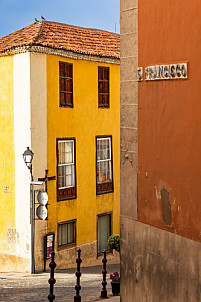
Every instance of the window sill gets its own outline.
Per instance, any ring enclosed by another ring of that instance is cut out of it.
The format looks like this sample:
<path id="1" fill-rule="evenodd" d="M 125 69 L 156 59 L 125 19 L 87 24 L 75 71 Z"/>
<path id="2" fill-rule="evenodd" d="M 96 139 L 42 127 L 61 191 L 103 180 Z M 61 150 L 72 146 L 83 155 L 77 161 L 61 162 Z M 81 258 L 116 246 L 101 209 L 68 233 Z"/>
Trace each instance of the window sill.
<path id="1" fill-rule="evenodd" d="M 73 104 L 65 104 L 67 103 L 62 104 L 60 103 L 59 107 L 66 108 L 73 108 Z"/>
<path id="2" fill-rule="evenodd" d="M 106 250 L 106 254 L 113 254 L 113 250 Z M 103 256 L 103 252 L 98 252 L 97 254 L 97 258 L 101 256 Z"/>
<path id="3" fill-rule="evenodd" d="M 99 109 L 109 109 L 111 107 L 109 105 L 106 105 L 102 106 L 98 106 Z"/>
<path id="4" fill-rule="evenodd" d="M 69 187 L 71 188 L 59 189 L 57 191 L 57 201 L 67 200 L 71 199 L 75 199 L 77 198 L 77 194 L 76 187 Z"/>
<path id="5" fill-rule="evenodd" d="M 73 197 L 69 197 L 65 198 L 67 197 L 58 199 L 57 198 L 57 202 L 68 200 L 77 199 L 77 196 L 71 196 Z"/>
<path id="6" fill-rule="evenodd" d="M 100 191 L 96 192 L 96 195 L 99 195 L 112 193 L 115 191 L 113 190 L 110 190 L 106 191 Z"/>
<path id="7" fill-rule="evenodd" d="M 96 195 L 111 193 L 115 192 L 114 191 L 113 184 L 113 182 L 104 182 L 102 183 L 97 183 L 96 188 Z"/>
<path id="8" fill-rule="evenodd" d="M 76 243 L 69 243 L 71 244 L 61 245 L 63 246 L 58 246 L 58 251 L 64 250 L 70 248 L 77 246 L 76 245 Z"/>

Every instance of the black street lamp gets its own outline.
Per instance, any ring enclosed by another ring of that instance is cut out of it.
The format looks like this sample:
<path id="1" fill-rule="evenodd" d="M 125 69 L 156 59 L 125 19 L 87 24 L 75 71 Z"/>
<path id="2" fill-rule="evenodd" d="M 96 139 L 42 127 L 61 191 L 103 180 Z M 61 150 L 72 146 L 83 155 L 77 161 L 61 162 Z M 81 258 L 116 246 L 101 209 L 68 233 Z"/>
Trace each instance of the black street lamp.
<path id="1" fill-rule="evenodd" d="M 31 240 L 32 250 L 31 248 L 32 256 L 32 272 L 34 275 L 35 271 L 35 259 L 34 255 L 35 245 L 35 191 L 33 188 L 34 178 L 32 174 L 32 162 L 34 154 L 30 148 L 28 146 L 27 148 L 22 155 L 25 163 L 27 167 L 30 171 L 31 176 L 30 189 L 30 211 L 31 229 Z"/>
<path id="2" fill-rule="evenodd" d="M 56 178 L 55 176 L 49 177 L 48 176 L 48 170 L 45 170 L 45 178 L 38 178 L 38 181 L 34 181 L 34 178 L 32 174 L 32 162 L 34 154 L 31 149 L 28 146 L 27 148 L 22 155 L 23 155 L 23 158 L 26 165 L 30 171 L 31 176 L 30 189 L 30 216 L 31 230 L 32 250 L 31 248 L 32 258 L 32 272 L 34 275 L 35 271 L 35 259 L 34 255 L 35 251 L 35 193 L 37 192 L 41 192 L 41 188 L 40 190 L 35 190 L 34 187 L 35 185 L 43 186 L 43 182 L 45 181 L 46 190 L 47 192 L 47 182 L 51 180 L 55 180 Z M 44 206 L 47 202 L 43 204 L 38 200 L 41 205 L 38 207 Z M 43 220 L 46 218 L 41 218 L 41 216 L 39 217 L 37 213 L 38 218 Z"/>
<path id="3" fill-rule="evenodd" d="M 32 162 L 34 154 L 30 148 L 28 146 L 27 149 L 24 151 L 23 156 L 24 161 L 26 165 L 30 171 L 31 177 L 31 181 L 33 181 L 32 168 Z"/>

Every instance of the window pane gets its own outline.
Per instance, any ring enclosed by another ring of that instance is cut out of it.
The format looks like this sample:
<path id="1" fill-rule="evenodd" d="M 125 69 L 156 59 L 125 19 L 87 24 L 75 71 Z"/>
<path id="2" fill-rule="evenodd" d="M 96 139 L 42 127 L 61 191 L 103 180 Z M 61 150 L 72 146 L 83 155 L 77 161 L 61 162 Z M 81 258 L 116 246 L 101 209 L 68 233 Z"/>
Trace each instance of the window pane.
<path id="1" fill-rule="evenodd" d="M 66 163 L 72 163 L 73 161 L 73 154 L 71 152 L 67 152 L 66 155 Z"/>
<path id="2" fill-rule="evenodd" d="M 71 92 L 72 90 L 73 85 L 72 80 L 68 79 L 66 81 L 66 91 Z"/>
<path id="3" fill-rule="evenodd" d="M 97 182 L 98 182 L 102 181 L 100 179 L 100 163 L 97 163 Z"/>
<path id="4" fill-rule="evenodd" d="M 65 175 L 72 175 L 72 165 L 68 165 L 70 166 L 65 166 Z"/>
<path id="5" fill-rule="evenodd" d="M 72 104 L 72 94 L 71 93 L 67 93 L 66 96 L 66 103 L 68 104 Z"/>
<path id="6" fill-rule="evenodd" d="M 71 175 L 67 175 L 66 178 L 66 187 L 68 187 L 72 186 L 72 176 Z"/>
<path id="7" fill-rule="evenodd" d="M 98 91 L 99 93 L 103 93 L 104 91 L 103 92 L 103 87 L 104 85 L 102 81 L 99 81 L 98 86 Z"/>
<path id="8" fill-rule="evenodd" d="M 63 224 L 62 227 L 62 244 L 67 244 L 67 224 Z"/>
<path id="9" fill-rule="evenodd" d="M 61 142 L 61 164 L 64 164 L 65 162 L 65 146 L 64 142 Z"/>
<path id="10" fill-rule="evenodd" d="M 112 180 L 111 177 L 111 161 L 108 161 L 106 164 L 106 181 L 111 181 Z"/>
<path id="11" fill-rule="evenodd" d="M 59 235 L 58 233 L 59 241 L 59 245 L 61 245 L 62 244 L 61 239 L 62 235 L 61 237 L 62 230 L 61 229 L 61 225 L 59 225 Z"/>
<path id="12" fill-rule="evenodd" d="M 107 93 L 108 95 L 109 91 L 109 82 L 103 82 L 104 84 L 103 85 L 103 89 L 104 93 Z"/>
<path id="13" fill-rule="evenodd" d="M 59 141 L 58 146 L 58 153 L 59 159 L 58 160 L 60 165 L 61 163 L 61 144 Z"/>
<path id="14" fill-rule="evenodd" d="M 66 149 L 65 158 L 65 163 L 73 163 L 73 142 L 68 142 L 67 144 L 66 142 L 66 147 L 65 151 Z"/>
<path id="15" fill-rule="evenodd" d="M 102 105 L 103 103 L 103 98 L 102 94 L 99 94 L 98 99 L 99 105 Z"/>
<path id="16" fill-rule="evenodd" d="M 60 62 L 59 67 L 59 72 L 60 76 L 64 76 L 64 64 Z"/>
<path id="17" fill-rule="evenodd" d="M 100 140 L 100 159 L 103 160 L 103 140 Z"/>
<path id="18" fill-rule="evenodd" d="M 73 226 L 74 224 L 73 223 L 69 223 L 68 226 L 68 243 L 72 243 L 74 241 L 73 238 Z"/>
<path id="19" fill-rule="evenodd" d="M 59 188 L 63 187 L 63 177 L 61 176 L 59 177 L 58 178 L 58 186 Z"/>
<path id="20" fill-rule="evenodd" d="M 64 166 L 59 166 L 58 169 L 58 176 L 62 176 L 63 174 L 62 175 L 63 167 Z"/>
<path id="21" fill-rule="evenodd" d="M 98 219 L 98 252 L 102 252 L 104 249 L 108 249 L 107 246 L 107 242 L 108 238 L 110 235 L 110 228 L 111 230 L 110 224 L 111 218 L 110 220 L 110 215 L 105 215 L 103 216 L 99 216 Z"/>
<path id="22" fill-rule="evenodd" d="M 103 150 L 103 154 L 102 159 L 104 160 L 109 159 L 109 155 L 108 157 L 109 153 L 108 150 L 109 152 L 109 140 L 104 140 Z"/>
<path id="23" fill-rule="evenodd" d="M 67 77 L 73 78 L 72 77 L 72 64 L 67 64 Z"/>
<path id="24" fill-rule="evenodd" d="M 103 68 L 102 67 L 98 67 L 98 79 L 101 80 L 103 79 Z"/>
<path id="25" fill-rule="evenodd" d="M 103 74 L 104 80 L 109 80 L 109 68 L 105 67 L 104 70 L 104 76 Z"/>
<path id="26" fill-rule="evenodd" d="M 107 95 L 103 95 L 103 104 L 105 105 L 109 105 L 109 96 Z"/>
<path id="27" fill-rule="evenodd" d="M 75 243 L 75 222 L 71 222 L 67 223 L 61 224 L 58 226 L 58 245 L 60 246 L 72 243 Z"/>
<path id="28" fill-rule="evenodd" d="M 62 91 L 60 94 L 60 103 L 63 103 L 61 104 L 65 103 L 65 95 Z"/>
<path id="29" fill-rule="evenodd" d="M 66 144 L 66 152 L 72 152 L 72 148 L 73 150 L 72 146 L 73 142 L 71 141 L 69 142 L 64 143 Z"/>

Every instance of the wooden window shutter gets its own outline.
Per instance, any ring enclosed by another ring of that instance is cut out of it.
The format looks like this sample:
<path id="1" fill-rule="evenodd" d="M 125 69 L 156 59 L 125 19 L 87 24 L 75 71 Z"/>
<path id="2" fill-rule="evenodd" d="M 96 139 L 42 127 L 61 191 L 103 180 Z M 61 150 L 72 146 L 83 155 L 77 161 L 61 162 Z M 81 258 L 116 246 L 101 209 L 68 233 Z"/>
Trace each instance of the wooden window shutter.
<path id="1" fill-rule="evenodd" d="M 63 107 L 73 107 L 73 64 L 72 64 L 65 62 L 59 62 L 59 73 L 60 91 L 60 106 Z"/>
<path id="2" fill-rule="evenodd" d="M 109 67 L 100 67 L 99 65 L 98 70 L 98 107 L 101 108 L 109 108 Z"/>

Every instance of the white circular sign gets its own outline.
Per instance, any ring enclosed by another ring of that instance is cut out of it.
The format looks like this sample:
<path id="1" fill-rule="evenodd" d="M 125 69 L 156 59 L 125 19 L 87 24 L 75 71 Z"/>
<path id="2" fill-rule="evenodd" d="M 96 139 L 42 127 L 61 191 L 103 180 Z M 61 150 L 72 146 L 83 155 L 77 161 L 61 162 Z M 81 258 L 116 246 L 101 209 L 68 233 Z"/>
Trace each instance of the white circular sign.
<path id="1" fill-rule="evenodd" d="M 37 217 L 41 220 L 45 220 L 47 217 L 47 208 L 43 205 L 39 205 L 36 210 Z"/>
<path id="2" fill-rule="evenodd" d="M 48 194 L 46 192 L 42 191 L 40 191 L 37 196 L 37 198 L 38 202 L 42 205 L 46 205 L 48 201 Z"/>

